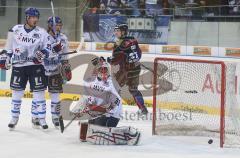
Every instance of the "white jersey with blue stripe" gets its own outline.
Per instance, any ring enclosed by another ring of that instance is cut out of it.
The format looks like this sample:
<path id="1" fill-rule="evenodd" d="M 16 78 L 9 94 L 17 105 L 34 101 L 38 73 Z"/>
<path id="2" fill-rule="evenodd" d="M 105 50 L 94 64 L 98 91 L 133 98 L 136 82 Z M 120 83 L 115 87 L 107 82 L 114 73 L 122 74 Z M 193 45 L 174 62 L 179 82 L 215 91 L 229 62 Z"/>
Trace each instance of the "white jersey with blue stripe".
<path id="1" fill-rule="evenodd" d="M 61 42 L 62 51 L 55 53 L 53 49 L 54 48 L 51 48 L 51 54 L 50 52 L 49 57 L 44 59 L 44 63 L 45 73 L 47 76 L 56 75 L 54 74 L 59 74 L 60 72 L 61 61 L 63 60 L 67 60 L 68 59 L 67 55 L 58 56 L 57 54 L 60 54 L 69 52 L 68 40 L 65 34 L 61 33 L 56 37 L 50 36 L 51 46 L 52 47 L 57 43 L 57 42 Z"/>
<path id="2" fill-rule="evenodd" d="M 51 51 L 50 49 L 49 36 L 47 32 L 42 28 L 37 26 L 34 28 L 30 30 L 31 29 L 26 29 L 23 24 L 19 24 L 21 25 L 16 25 L 11 29 L 8 31 L 13 32 L 11 39 L 11 44 L 8 49 L 8 54 L 12 54 L 12 62 L 15 67 L 20 67 L 34 65 L 33 59 L 37 56 L 34 54 L 38 51 L 41 51 L 45 53 L 49 53 Z"/>

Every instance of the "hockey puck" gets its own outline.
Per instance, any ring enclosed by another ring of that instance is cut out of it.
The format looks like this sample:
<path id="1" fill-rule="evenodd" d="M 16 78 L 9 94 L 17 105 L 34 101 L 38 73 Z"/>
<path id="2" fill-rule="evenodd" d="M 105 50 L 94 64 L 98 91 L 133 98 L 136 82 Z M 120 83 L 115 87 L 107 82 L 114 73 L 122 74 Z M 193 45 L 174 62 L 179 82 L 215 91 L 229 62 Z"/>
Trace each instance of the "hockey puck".
<path id="1" fill-rule="evenodd" d="M 208 144 L 212 144 L 213 142 L 212 138 L 211 140 L 210 138 L 208 141 Z"/>

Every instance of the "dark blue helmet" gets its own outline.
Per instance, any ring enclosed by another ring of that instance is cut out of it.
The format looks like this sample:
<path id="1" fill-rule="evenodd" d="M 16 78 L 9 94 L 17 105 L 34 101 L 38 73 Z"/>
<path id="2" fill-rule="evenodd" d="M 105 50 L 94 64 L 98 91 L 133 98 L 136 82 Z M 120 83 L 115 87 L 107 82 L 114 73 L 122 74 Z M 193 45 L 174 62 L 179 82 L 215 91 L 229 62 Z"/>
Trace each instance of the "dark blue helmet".
<path id="1" fill-rule="evenodd" d="M 59 16 L 55 16 L 55 24 L 62 24 L 62 21 L 60 17 Z M 53 16 L 49 17 L 47 23 L 49 24 L 47 25 L 53 26 L 54 22 L 53 21 L 53 17 L 51 17 Z"/>
<path id="2" fill-rule="evenodd" d="M 30 16 L 37 17 L 39 18 L 40 16 L 40 12 L 35 8 L 30 7 L 26 9 L 25 12 L 26 17 L 32 17 Z"/>
<path id="3" fill-rule="evenodd" d="M 119 30 L 127 32 L 128 30 L 128 25 L 126 24 L 117 24 L 114 29 L 121 29 Z"/>

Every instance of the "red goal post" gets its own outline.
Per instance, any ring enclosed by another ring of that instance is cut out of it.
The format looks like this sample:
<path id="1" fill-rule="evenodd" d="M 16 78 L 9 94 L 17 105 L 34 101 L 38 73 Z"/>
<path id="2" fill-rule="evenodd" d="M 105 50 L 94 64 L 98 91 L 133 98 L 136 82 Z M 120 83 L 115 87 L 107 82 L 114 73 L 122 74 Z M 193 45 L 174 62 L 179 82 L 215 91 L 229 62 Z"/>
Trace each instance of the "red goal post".
<path id="1" fill-rule="evenodd" d="M 201 87 L 198 87 L 194 84 L 198 84 L 204 81 L 199 81 L 195 78 L 203 79 L 206 73 L 211 73 L 216 76 L 220 77 L 220 82 L 221 90 L 218 103 L 217 108 L 219 108 L 219 118 L 210 123 L 218 125 L 219 131 L 213 131 L 215 132 L 219 132 L 218 136 L 220 140 L 220 147 L 223 147 L 225 139 L 225 110 L 226 78 L 226 67 L 224 61 L 217 61 L 193 59 L 171 58 L 157 57 L 154 61 L 154 67 L 153 90 L 153 110 L 152 133 L 154 135 L 161 135 L 161 130 L 163 131 L 165 127 L 161 128 L 163 125 L 167 127 L 171 126 L 170 131 L 166 135 L 178 129 L 181 134 L 181 130 L 185 130 L 184 127 L 187 129 L 200 127 L 204 126 L 199 119 L 208 120 L 200 117 L 208 117 L 204 114 L 196 117 L 194 121 L 187 123 L 187 125 L 181 125 L 186 122 L 176 122 L 172 123 L 168 119 L 166 124 L 164 124 L 164 120 L 162 118 L 158 119 L 158 110 L 166 108 L 168 112 L 174 112 L 182 110 L 174 110 L 179 108 L 178 103 L 185 107 L 189 105 L 189 108 L 200 105 L 195 104 L 196 96 L 197 96 L 204 100 L 206 95 L 202 95 Z M 213 105 L 207 105 L 210 100 L 207 100 L 205 105 L 202 108 Z M 207 124 L 204 130 L 209 130 L 210 133 L 212 129 L 208 129 Z M 162 108 L 157 104 L 160 104 L 163 103 Z M 211 115 L 209 117 L 209 121 L 211 121 Z M 214 69 L 217 69 L 217 75 L 216 73 Z M 186 104 L 182 103 L 186 100 Z M 180 126 L 175 128 L 172 126 Z M 194 70 L 199 68 L 199 71 Z M 182 100 L 181 95 L 184 95 Z M 205 69 L 202 72 L 201 69 Z M 208 107 L 211 108 L 216 108 L 214 107 Z M 205 73 L 204 71 L 209 71 Z M 195 135 L 194 133 L 191 135 Z M 170 73 L 167 75 L 165 74 Z"/>

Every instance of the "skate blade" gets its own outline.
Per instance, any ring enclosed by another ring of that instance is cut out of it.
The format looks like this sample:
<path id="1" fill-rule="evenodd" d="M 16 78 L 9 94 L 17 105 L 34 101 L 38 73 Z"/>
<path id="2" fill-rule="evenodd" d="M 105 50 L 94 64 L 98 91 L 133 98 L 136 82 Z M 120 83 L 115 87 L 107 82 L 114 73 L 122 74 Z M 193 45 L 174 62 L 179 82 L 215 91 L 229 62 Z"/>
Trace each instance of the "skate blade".
<path id="1" fill-rule="evenodd" d="M 36 125 L 32 125 L 32 128 L 35 129 L 40 129 L 40 126 Z"/>
<path id="2" fill-rule="evenodd" d="M 60 130 L 60 127 L 59 126 L 55 126 L 54 125 L 55 129 Z"/>
<path id="3" fill-rule="evenodd" d="M 15 126 L 14 128 L 9 128 L 9 131 L 14 131 L 15 130 Z"/>

